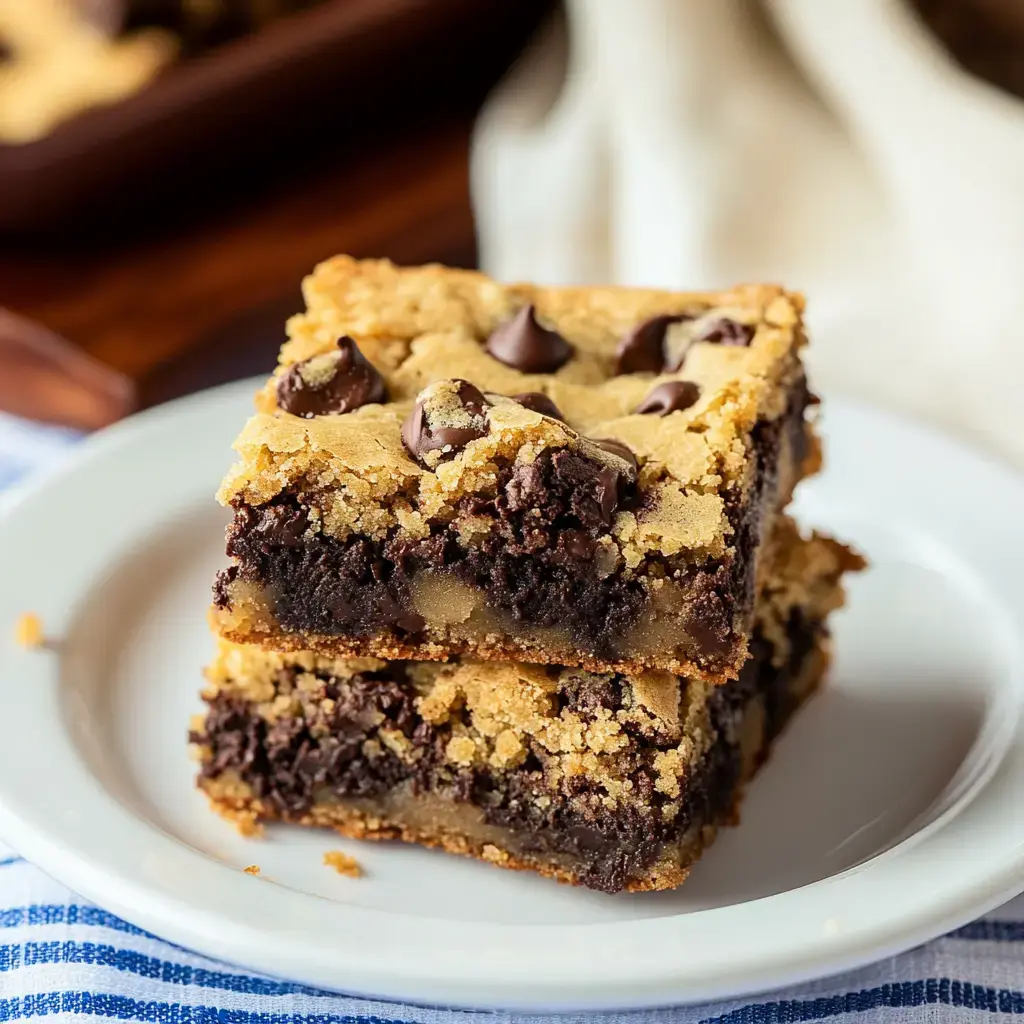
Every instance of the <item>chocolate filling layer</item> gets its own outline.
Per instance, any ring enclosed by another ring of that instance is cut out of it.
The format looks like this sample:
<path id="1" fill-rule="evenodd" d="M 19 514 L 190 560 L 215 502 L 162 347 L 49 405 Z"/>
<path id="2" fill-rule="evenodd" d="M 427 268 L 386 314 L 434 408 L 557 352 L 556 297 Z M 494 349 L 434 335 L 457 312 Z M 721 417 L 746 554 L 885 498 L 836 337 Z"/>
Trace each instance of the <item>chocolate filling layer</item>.
<path id="1" fill-rule="evenodd" d="M 292 632 L 366 638 L 388 630 L 414 636 L 426 627 L 412 601 L 412 582 L 419 572 L 444 570 L 485 595 L 488 607 L 500 610 L 527 627 L 555 627 L 565 631 L 572 646 L 600 659 L 614 660 L 622 654 L 622 640 L 645 612 L 649 599 L 641 578 L 618 571 L 602 577 L 595 560 L 599 539 L 609 531 L 614 511 L 637 499 L 596 470 L 593 462 L 565 450 L 546 454 L 531 466 L 511 466 L 503 472 L 493 498 L 464 498 L 455 517 L 479 516 L 493 520 L 494 529 L 478 546 L 464 547 L 452 525 L 436 523 L 429 538 L 418 540 L 396 533 L 384 542 L 355 536 L 342 541 L 320 534 L 305 536 L 308 520 L 302 496 L 286 493 L 263 507 L 238 506 L 229 532 L 227 551 L 238 563 L 218 576 L 214 598 L 222 608 L 230 604 L 228 585 L 238 576 L 275 594 L 273 612 L 282 629 Z M 684 653 L 715 671 L 735 660 L 737 626 L 742 627 L 754 604 L 753 559 L 765 517 L 773 514 L 778 491 L 777 464 L 784 444 L 798 465 L 806 449 L 804 413 L 809 397 L 802 379 L 792 387 L 787 413 L 777 421 L 760 423 L 754 430 L 755 478 L 745 500 L 738 494 L 725 496 L 736 555 L 695 566 L 652 554 L 641 572 L 673 577 L 680 583 L 686 606 L 682 624 L 693 640 L 693 650 Z"/>
<path id="2" fill-rule="evenodd" d="M 631 879 L 641 876 L 658 858 L 665 844 L 678 844 L 691 827 L 718 821 L 732 809 L 741 772 L 740 724 L 749 702 L 759 696 L 765 710 L 765 741 L 775 736 L 795 706 L 789 688 L 815 643 L 818 626 L 807 626 L 798 615 L 790 622 L 791 657 L 785 666 L 772 665 L 772 647 L 758 636 L 738 680 L 716 687 L 707 706 L 718 739 L 687 775 L 683 795 L 675 804 L 655 789 L 654 757 L 676 743 L 634 736 L 626 770 L 633 787 L 630 799 L 608 809 L 600 784 L 584 775 L 561 779 L 553 787 L 544 772 L 544 751 L 535 745 L 521 766 L 509 770 L 456 768 L 443 758 L 452 727 L 435 728 L 416 715 L 414 690 L 401 663 L 382 673 L 366 673 L 347 680 L 323 679 L 324 695 L 334 703 L 315 718 L 282 716 L 268 723 L 246 701 L 222 692 L 211 698 L 204 733 L 191 737 L 211 751 L 200 772 L 209 779 L 233 770 L 284 819 L 298 820 L 316 801 L 379 797 L 399 785 L 481 808 L 487 822 L 513 831 L 520 854 L 569 858 L 579 883 L 608 892 L 621 891 Z M 561 684 L 558 704 L 585 718 L 605 707 L 615 712 L 631 699 L 631 690 L 618 675 Z M 399 758 L 391 745 L 377 741 L 381 731 L 402 733 L 414 755 Z M 279 689 L 289 693 L 294 675 L 279 680 Z"/>

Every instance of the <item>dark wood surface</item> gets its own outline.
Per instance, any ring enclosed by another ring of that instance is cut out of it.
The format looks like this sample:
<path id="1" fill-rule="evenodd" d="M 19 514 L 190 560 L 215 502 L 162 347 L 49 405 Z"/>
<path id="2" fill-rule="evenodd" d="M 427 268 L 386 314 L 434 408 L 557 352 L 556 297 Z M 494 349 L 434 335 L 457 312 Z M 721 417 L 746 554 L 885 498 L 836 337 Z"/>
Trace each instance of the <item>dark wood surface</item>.
<path id="1" fill-rule="evenodd" d="M 406 264 L 435 260 L 471 266 L 474 254 L 467 167 L 469 124 L 464 120 L 422 126 L 398 139 L 375 140 L 363 155 L 341 154 L 314 171 L 178 228 L 168 224 L 143 240 L 111 244 L 100 236 L 73 239 L 56 251 L 0 250 L 0 306 L 46 327 L 53 334 L 26 340 L 0 322 L 0 409 L 92 429 L 131 411 L 193 390 L 271 368 L 287 315 L 300 309 L 299 281 L 317 262 L 341 251 L 360 256 L 384 255 Z M 62 359 L 58 334 L 96 362 L 86 371 L 80 358 Z M 70 398 L 78 387 L 90 389 L 93 398 Z"/>

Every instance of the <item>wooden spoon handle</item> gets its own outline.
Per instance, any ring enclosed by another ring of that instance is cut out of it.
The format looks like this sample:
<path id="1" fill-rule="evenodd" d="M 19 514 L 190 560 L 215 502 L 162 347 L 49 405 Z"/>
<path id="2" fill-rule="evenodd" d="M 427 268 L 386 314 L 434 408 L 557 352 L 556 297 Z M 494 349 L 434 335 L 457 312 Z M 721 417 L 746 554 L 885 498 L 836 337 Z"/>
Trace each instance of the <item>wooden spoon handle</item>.
<path id="1" fill-rule="evenodd" d="M 0 308 L 0 410 L 39 421 L 86 430 L 95 430 L 121 419 L 137 407 L 135 388 L 130 379 L 96 361 L 53 332 L 39 324 Z"/>

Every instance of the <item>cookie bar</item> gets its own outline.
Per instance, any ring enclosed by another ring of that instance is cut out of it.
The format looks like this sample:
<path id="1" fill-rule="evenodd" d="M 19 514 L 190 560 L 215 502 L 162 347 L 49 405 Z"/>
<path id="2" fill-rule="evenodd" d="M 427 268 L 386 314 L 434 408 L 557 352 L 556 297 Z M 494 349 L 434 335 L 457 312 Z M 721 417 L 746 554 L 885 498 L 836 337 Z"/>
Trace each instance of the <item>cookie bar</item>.
<path id="1" fill-rule="evenodd" d="M 83 0 L 72 0 L 80 15 L 96 28 L 109 35 L 116 35 L 142 28 L 157 26 L 172 31 L 181 40 L 185 54 L 191 54 L 262 28 L 278 18 L 314 5 L 322 0 Z"/>
<path id="2" fill-rule="evenodd" d="M 173 60 L 177 52 L 177 41 L 167 32 L 150 27 L 113 40 L 95 28 L 69 0 L 0 0 L 0 144 L 23 144 L 41 138 L 60 123 L 89 108 L 117 102 L 137 92 Z"/>
<path id="3" fill-rule="evenodd" d="M 671 888 L 681 883 L 720 825 L 734 821 L 744 785 L 764 760 L 774 737 L 820 681 L 828 662 L 827 615 L 842 603 L 841 574 L 862 564 L 851 551 L 822 536 L 803 541 L 787 520 L 775 532 L 771 569 L 761 596 L 750 658 L 737 680 L 716 686 L 655 670 L 629 675 L 551 666 L 465 661 L 450 663 L 336 659 L 308 652 L 283 655 L 221 640 L 205 697 L 209 709 L 191 736 L 201 762 L 199 782 L 214 808 L 249 832 L 274 819 L 331 828 L 358 839 L 403 839 L 609 892 Z"/>
<path id="4" fill-rule="evenodd" d="M 801 299 L 776 287 L 751 286 L 709 295 L 633 289 L 504 286 L 476 273 L 431 266 L 409 269 L 339 257 L 324 264 L 304 283 L 307 311 L 290 321 L 277 372 L 257 398 L 258 410 L 235 443 L 241 459 L 225 480 L 218 498 L 235 510 L 227 549 L 234 562 L 215 583 L 215 622 L 223 637 L 280 650 L 316 650 L 331 655 L 434 660 L 457 656 L 582 666 L 594 671 L 640 671 L 648 667 L 715 680 L 736 677 L 748 653 L 759 554 L 766 525 L 820 456 L 805 412 L 811 402 L 801 363 Z"/>

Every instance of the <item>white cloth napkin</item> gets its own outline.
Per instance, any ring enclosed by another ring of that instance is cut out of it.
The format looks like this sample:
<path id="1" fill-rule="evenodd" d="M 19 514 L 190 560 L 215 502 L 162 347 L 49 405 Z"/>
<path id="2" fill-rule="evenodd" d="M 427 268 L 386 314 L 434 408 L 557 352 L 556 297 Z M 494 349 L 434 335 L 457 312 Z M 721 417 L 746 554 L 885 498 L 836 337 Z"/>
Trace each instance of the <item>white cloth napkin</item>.
<path id="1" fill-rule="evenodd" d="M 0 843 L 0 1022 L 46 1017 L 62 1021 L 109 1019 L 170 1024 L 469 1024 L 482 1018 L 495 1024 L 557 1024 L 561 1021 L 600 1021 L 609 1024 L 687 1024 L 700 1021 L 734 1024 L 782 1024 L 838 1018 L 864 1024 L 941 1024 L 999 1014 L 1024 1016 L 1024 896 L 993 914 L 916 950 L 845 975 L 764 996 L 702 1006 L 631 1013 L 565 1017 L 430 1009 L 342 996 L 220 963 L 167 943 L 72 893 Z M 31 426 L 0 414 L 0 480 L 9 484 L 32 468 L 54 467 L 73 450 L 73 433 Z"/>
<path id="2" fill-rule="evenodd" d="M 902 0 L 567 0 L 567 21 L 552 24 L 496 93 L 478 124 L 473 153 L 473 184 L 484 269 L 502 278 L 562 283 L 612 282 L 682 288 L 724 286 L 743 280 L 779 281 L 808 294 L 813 381 L 830 394 L 849 392 L 919 415 L 974 437 L 1024 467 L 1024 346 L 1018 341 L 1024 317 L 1024 103 L 970 76 L 957 67 Z"/>

